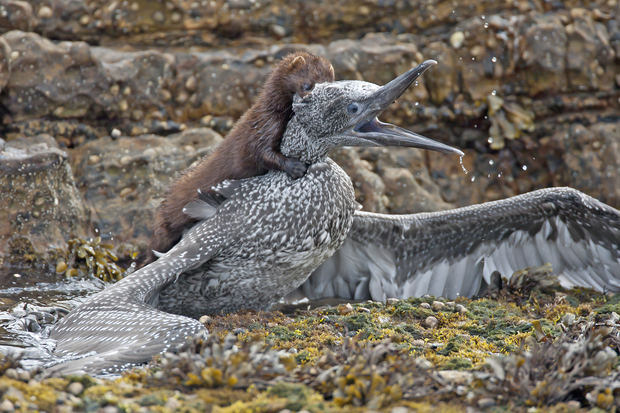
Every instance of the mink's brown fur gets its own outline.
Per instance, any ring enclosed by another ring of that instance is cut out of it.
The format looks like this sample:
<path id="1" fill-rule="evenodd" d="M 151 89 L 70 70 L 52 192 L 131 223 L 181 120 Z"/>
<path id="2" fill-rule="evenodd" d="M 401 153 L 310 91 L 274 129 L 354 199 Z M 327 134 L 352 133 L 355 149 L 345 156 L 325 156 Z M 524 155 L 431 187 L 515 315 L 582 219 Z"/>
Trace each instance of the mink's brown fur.
<path id="1" fill-rule="evenodd" d="M 261 92 L 252 106 L 238 121 L 223 141 L 212 154 L 204 158 L 195 166 L 184 171 L 170 186 L 162 203 L 156 211 L 153 232 L 149 245 L 148 255 L 143 266 L 155 260 L 154 251 L 165 253 L 181 239 L 184 230 L 194 225 L 197 221 L 183 213 L 184 206 L 197 197 L 199 188 L 203 193 L 213 192 L 211 187 L 227 179 L 238 179 L 261 175 L 270 170 L 282 170 L 295 179 L 304 175 L 308 166 L 297 159 L 287 158 L 278 151 L 287 124 L 293 115 L 292 106 L 294 94 L 304 96 L 311 92 L 315 84 L 334 81 L 334 70 L 330 62 L 321 57 L 303 52 L 296 52 L 286 56 L 269 75 Z"/>

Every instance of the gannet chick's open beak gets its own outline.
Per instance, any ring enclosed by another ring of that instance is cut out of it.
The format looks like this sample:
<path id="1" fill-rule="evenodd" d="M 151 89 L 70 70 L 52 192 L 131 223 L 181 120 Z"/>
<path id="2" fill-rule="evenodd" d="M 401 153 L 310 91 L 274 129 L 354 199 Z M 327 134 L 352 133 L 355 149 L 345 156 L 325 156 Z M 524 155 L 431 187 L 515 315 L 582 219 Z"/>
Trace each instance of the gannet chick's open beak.
<path id="1" fill-rule="evenodd" d="M 353 116 L 357 114 L 356 123 L 347 133 L 352 137 L 357 138 L 361 141 L 355 146 L 397 146 L 414 147 L 442 152 L 442 153 L 464 155 L 461 151 L 394 125 L 380 121 L 376 118 L 388 108 L 390 104 L 400 97 L 414 81 L 429 68 L 438 62 L 432 60 L 428 60 L 398 77 L 380 88 L 369 98 L 361 102 L 352 102 L 347 109 Z"/>
<path id="2" fill-rule="evenodd" d="M 372 83 L 361 81 L 342 81 L 317 85 L 312 93 L 304 98 L 296 97 L 293 107 L 295 113 L 294 120 L 289 124 L 292 134 L 299 138 L 296 142 L 284 138 L 282 152 L 299 156 L 310 163 L 318 160 L 331 149 L 344 146 L 398 146 L 419 148 L 463 156 L 463 152 L 400 127 L 379 121 L 377 117 L 382 113 L 412 85 L 419 76 L 437 62 L 433 60 L 427 60 L 381 87 Z M 304 129 L 297 133 L 296 128 Z"/>

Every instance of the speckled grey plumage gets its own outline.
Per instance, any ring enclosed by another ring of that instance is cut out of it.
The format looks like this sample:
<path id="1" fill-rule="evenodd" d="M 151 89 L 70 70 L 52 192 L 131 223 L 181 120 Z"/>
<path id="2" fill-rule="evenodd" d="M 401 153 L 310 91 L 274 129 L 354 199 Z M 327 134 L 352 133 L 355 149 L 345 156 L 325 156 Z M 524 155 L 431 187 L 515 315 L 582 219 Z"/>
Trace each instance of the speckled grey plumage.
<path id="1" fill-rule="evenodd" d="M 498 201 L 442 212 L 390 216 L 359 211 L 355 213 L 352 229 L 345 244 L 335 254 L 313 273 L 306 283 L 290 297 L 306 296 L 311 299 L 331 297 L 383 300 L 390 297 L 401 298 L 428 294 L 453 298 L 460 296 L 470 297 L 479 294 L 490 280 L 491 273 L 496 270 L 508 278 L 516 271 L 550 262 L 562 285 L 591 287 L 601 291 L 620 292 L 620 212 L 576 190 L 569 188 L 549 188 Z"/>

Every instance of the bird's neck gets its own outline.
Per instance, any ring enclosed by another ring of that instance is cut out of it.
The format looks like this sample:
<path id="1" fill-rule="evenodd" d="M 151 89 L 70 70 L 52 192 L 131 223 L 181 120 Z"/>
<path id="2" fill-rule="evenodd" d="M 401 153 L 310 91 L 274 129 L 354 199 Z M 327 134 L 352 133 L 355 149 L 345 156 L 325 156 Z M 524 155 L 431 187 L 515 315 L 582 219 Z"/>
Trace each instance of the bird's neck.
<path id="1" fill-rule="evenodd" d="M 287 127 L 281 142 L 280 151 L 284 156 L 292 158 L 297 158 L 303 162 L 310 164 L 324 162 L 327 156 L 329 149 L 325 148 L 321 144 L 321 140 L 314 137 L 309 136 L 306 130 L 301 124 L 297 122 L 294 115 Z"/>

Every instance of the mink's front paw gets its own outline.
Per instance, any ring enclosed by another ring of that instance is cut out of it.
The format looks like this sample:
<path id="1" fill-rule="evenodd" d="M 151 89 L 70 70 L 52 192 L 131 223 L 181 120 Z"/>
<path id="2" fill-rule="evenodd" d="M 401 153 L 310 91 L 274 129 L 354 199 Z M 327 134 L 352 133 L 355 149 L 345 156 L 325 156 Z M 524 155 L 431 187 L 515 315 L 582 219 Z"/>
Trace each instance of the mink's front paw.
<path id="1" fill-rule="evenodd" d="M 294 159 L 288 159 L 284 166 L 284 171 L 293 179 L 297 179 L 303 177 L 308 169 L 308 165 L 298 160 Z"/>

